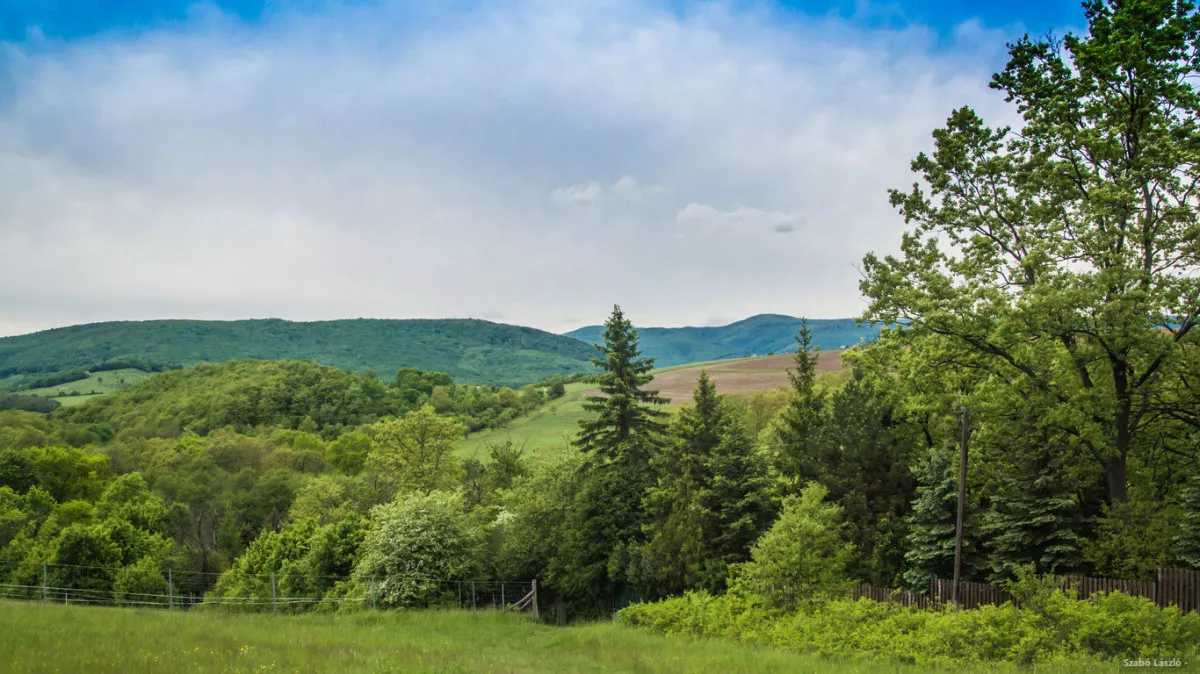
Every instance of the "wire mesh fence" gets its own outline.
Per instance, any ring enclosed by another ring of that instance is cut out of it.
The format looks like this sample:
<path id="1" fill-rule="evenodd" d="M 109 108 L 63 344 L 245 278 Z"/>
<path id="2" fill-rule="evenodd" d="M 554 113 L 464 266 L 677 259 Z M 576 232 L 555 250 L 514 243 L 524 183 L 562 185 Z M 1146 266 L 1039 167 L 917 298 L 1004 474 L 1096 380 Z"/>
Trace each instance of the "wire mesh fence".
<path id="1" fill-rule="evenodd" d="M 318 610 L 340 610 L 348 608 L 452 608 L 536 612 L 536 581 L 464 579 L 443 579 L 417 574 L 394 574 L 381 577 L 359 578 L 292 572 L 260 574 L 214 573 L 129 567 L 119 568 L 46 564 L 11 574 L 6 583 L 0 583 L 0 599 L 33 601 L 50 603 L 161 608 L 170 610 L 218 607 L 234 610 L 296 613 Z"/>

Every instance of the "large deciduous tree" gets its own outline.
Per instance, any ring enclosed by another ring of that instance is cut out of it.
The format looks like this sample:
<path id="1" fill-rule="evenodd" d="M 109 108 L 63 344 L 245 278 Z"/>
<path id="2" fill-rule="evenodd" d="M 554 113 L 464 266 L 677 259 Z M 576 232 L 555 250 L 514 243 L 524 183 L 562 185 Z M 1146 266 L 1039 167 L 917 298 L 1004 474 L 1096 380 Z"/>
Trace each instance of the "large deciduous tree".
<path id="1" fill-rule="evenodd" d="M 1192 2 L 1176 0 L 1093 0 L 1085 3 L 1088 35 L 1036 40 L 1025 37 L 1010 46 L 1010 61 L 990 84 L 1020 111 L 1019 128 L 991 128 L 970 108 L 957 109 L 934 135 L 933 155 L 920 154 L 911 166 L 921 179 L 909 192 L 893 191 L 890 199 L 913 227 L 904 234 L 900 256 L 865 256 L 862 289 L 871 302 L 865 319 L 903 325 L 892 337 L 912 341 L 927 335 L 944 336 L 960 365 L 991 374 L 990 386 L 1004 386 L 1047 409 L 1042 426 L 1066 437 L 1103 471 L 1111 503 L 1128 499 L 1128 463 L 1149 454 L 1195 455 L 1184 434 L 1159 432 L 1170 423 L 1197 424 L 1196 329 L 1200 297 L 1200 160 L 1200 99 L 1193 85 L 1200 72 L 1200 22 Z"/>

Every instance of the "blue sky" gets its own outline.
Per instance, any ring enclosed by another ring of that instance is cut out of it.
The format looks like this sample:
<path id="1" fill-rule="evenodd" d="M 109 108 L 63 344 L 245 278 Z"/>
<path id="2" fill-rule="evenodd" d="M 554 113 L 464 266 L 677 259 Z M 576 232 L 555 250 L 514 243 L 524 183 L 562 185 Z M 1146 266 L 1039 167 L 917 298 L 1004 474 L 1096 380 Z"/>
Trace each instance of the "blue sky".
<path id="1" fill-rule="evenodd" d="M 911 184 L 910 162 L 954 108 L 968 104 L 996 126 L 1020 121 L 987 82 L 1005 59 L 1004 44 L 1023 33 L 1060 32 L 1083 21 L 1074 3 L 881 2 L 773 5 L 747 2 L 697 4 L 675 0 L 513 0 L 503 3 L 422 1 L 221 3 L 0 0 L 0 269 L 0 287 L 22 287 L 22 293 L 0 293 L 0 336 L 90 321 L 165 318 L 475 317 L 562 331 L 601 321 L 616 302 L 640 325 L 718 325 L 761 312 L 840 318 L 861 314 L 857 266 L 868 251 L 895 251 L 905 224 L 887 202 L 887 189 Z"/>
<path id="2" fill-rule="evenodd" d="M 945 32 L 966 21 L 976 19 L 989 26 L 1002 27 L 1018 25 L 1039 35 L 1049 29 L 1081 24 L 1083 19 L 1080 3 L 1073 0 L 1015 0 L 1008 2 L 958 2 L 951 0 L 891 0 L 877 3 L 848 0 L 801 2 L 788 1 L 758 4 L 772 8 L 784 15 L 837 15 L 871 26 L 892 26 L 913 23 L 929 26 Z M 185 23 L 198 3 L 186 0 L 3 0 L 4 12 L 0 14 L 0 39 L 22 41 L 34 27 L 49 37 L 71 39 L 114 31 L 137 31 L 169 24 Z M 294 12 L 310 12 L 335 3 L 316 0 L 278 0 L 272 1 L 212 0 L 206 4 L 250 24 Z M 370 5 L 367 0 L 340 0 L 341 5 Z M 668 4 L 681 11 L 689 4 L 675 1 Z"/>

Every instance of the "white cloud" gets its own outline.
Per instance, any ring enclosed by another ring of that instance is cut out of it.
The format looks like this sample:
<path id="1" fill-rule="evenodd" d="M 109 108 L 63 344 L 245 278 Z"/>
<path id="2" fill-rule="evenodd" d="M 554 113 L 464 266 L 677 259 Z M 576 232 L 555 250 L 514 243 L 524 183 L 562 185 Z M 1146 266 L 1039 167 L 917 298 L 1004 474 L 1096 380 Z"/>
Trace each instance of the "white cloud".
<path id="1" fill-rule="evenodd" d="M 626 175 L 620 178 L 608 188 L 602 187 L 597 181 L 591 181 L 566 187 L 555 189 L 551 196 L 556 203 L 565 204 L 593 204 L 605 201 L 638 202 L 665 193 L 667 189 L 657 185 L 641 185 L 634 177 Z"/>
<path id="2" fill-rule="evenodd" d="M 711 206 L 692 202 L 676 214 L 676 221 L 680 223 L 699 223 L 710 227 L 731 226 L 747 229 L 752 228 L 767 228 L 777 233 L 786 233 L 794 231 L 801 225 L 803 219 L 800 213 L 790 212 L 767 211 L 743 206 L 731 211 L 722 212 Z"/>
<path id="3" fill-rule="evenodd" d="M 570 203 L 583 204 L 594 203 L 603 198 L 603 188 L 595 181 L 556 189 L 552 195 L 554 201 L 560 203 Z"/>
<path id="4" fill-rule="evenodd" d="M 197 14 L 192 23 L 60 44 L 7 46 L 0 56 L 0 286 L 21 291 L 0 294 L 0 333 L 95 320 L 177 317 L 224 318 L 271 315 L 296 318 L 504 315 L 506 321 L 562 331 L 564 315 L 597 322 L 618 301 L 638 324 L 681 324 L 765 312 L 847 317 L 861 311 L 854 265 L 868 249 L 894 250 L 904 224 L 887 204 L 886 188 L 910 184 L 909 162 L 954 107 L 969 103 L 998 124 L 1012 121 L 1008 107 L 986 87 L 989 73 L 1001 64 L 1002 38 L 972 24 L 947 48 L 922 29 L 869 30 L 830 18 L 788 18 L 705 3 L 675 13 L 629 0 L 559 3 L 531 0 L 427 19 L 433 8 L 395 2 L 271 15 L 264 25 L 248 26 L 218 14 Z M 714 228 L 706 236 L 675 236 L 692 217 Z M 791 226 L 804 236 L 776 236 Z"/>

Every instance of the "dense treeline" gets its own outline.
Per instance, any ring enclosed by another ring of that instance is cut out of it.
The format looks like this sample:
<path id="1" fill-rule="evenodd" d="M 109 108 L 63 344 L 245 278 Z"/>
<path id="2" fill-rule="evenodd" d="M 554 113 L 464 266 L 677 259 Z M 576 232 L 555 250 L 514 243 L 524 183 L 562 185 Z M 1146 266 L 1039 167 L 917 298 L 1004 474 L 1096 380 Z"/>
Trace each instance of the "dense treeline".
<path id="1" fill-rule="evenodd" d="M 363 375 L 301 361 L 233 361 L 217 365 L 203 364 L 191 368 L 164 372 L 122 391 L 97 399 L 90 404 L 60 411 L 61 418 L 77 423 L 104 424 L 121 429 L 124 436 L 177 437 L 186 432 L 204 436 L 216 429 L 230 429 L 248 434 L 263 428 L 302 430 L 331 440 L 352 428 L 430 404 L 440 413 L 457 417 L 469 431 L 497 427 L 543 404 L 558 378 L 539 386 L 528 385 L 519 390 L 490 386 L 458 385 L 448 374 L 401 368 L 392 384 L 386 384 L 369 372 Z"/>
<path id="2" fill-rule="evenodd" d="M 22 382 L 22 388 L 31 390 L 35 389 L 52 387 L 71 382 L 83 380 L 88 378 L 88 371 L 84 369 L 76 368 L 39 377 Z"/>
<path id="3" fill-rule="evenodd" d="M 170 320 L 98 323 L 49 330 L 27 335 L 0 338 L 0 378 L 16 374 L 40 375 L 116 361 L 136 362 L 135 368 L 156 371 L 168 364 L 216 363 L 250 358 L 265 360 L 309 360 L 358 372 L 373 370 L 385 378 L 404 367 L 446 372 L 460 382 L 517 386 L 538 382 L 555 374 L 564 375 L 586 371 L 592 346 L 578 340 L 534 329 L 471 319 L 413 320 L 362 319 L 315 322 L 294 322 L 270 319 L 233 321 Z"/>
<path id="4" fill-rule="evenodd" d="M 20 410 L 34 412 L 50 413 L 62 405 L 57 401 L 40 396 L 20 395 L 14 395 L 0 391 L 0 410 Z"/>

